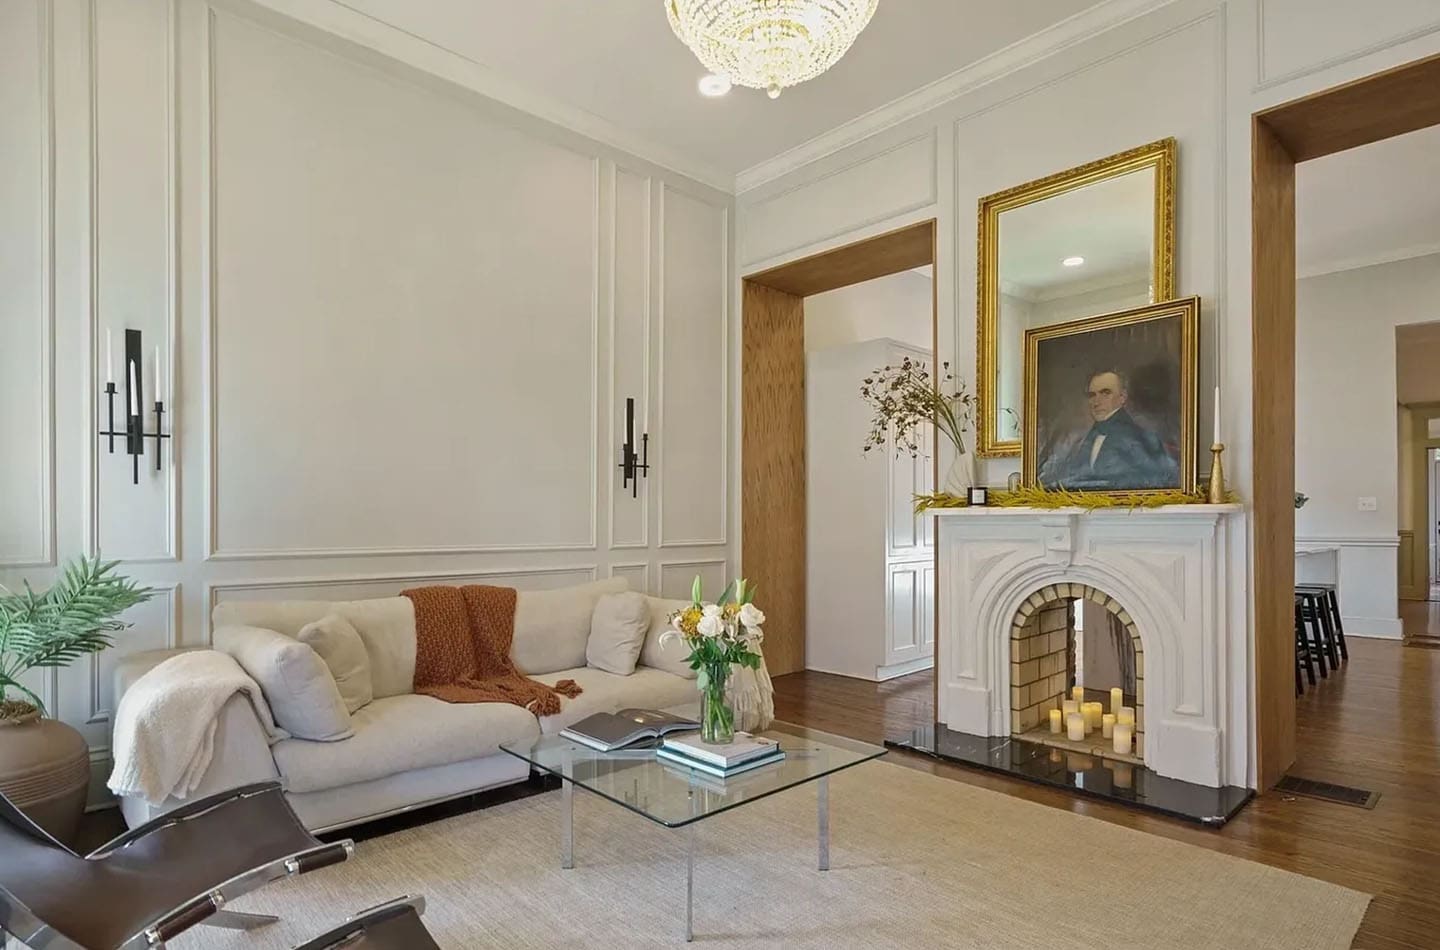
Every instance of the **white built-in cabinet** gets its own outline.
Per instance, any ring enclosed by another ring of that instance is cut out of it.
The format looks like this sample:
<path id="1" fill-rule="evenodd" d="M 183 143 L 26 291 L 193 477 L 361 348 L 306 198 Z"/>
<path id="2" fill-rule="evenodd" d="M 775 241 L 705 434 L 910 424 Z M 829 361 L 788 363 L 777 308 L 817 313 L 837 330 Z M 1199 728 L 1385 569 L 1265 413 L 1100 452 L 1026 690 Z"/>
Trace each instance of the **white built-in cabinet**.
<path id="1" fill-rule="evenodd" d="M 859 392 L 863 378 L 877 368 L 909 357 L 930 363 L 930 352 L 894 340 L 876 339 L 807 353 L 807 601 L 806 668 L 878 681 L 931 667 L 934 650 L 934 519 L 914 514 L 913 496 L 933 490 L 933 430 L 927 427 L 917 456 L 897 455 L 891 447 L 863 452 L 871 415 Z"/>

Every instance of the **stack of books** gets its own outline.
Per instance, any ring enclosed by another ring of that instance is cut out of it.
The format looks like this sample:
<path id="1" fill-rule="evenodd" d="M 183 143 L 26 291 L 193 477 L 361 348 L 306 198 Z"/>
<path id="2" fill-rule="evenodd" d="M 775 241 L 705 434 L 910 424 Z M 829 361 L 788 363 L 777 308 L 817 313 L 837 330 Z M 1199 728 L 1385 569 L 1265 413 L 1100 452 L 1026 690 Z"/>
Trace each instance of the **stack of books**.
<path id="1" fill-rule="evenodd" d="M 706 775 L 725 778 L 782 761 L 786 756 L 776 740 L 738 732 L 731 743 L 721 745 L 709 744 L 701 741 L 698 733 L 666 737 L 655 755 L 659 761 L 689 768 Z"/>

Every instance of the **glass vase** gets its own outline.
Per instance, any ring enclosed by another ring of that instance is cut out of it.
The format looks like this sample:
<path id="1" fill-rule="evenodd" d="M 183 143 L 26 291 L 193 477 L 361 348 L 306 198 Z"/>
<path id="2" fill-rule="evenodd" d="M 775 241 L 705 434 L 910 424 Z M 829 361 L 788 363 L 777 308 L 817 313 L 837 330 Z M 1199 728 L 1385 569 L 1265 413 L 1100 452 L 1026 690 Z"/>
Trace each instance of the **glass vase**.
<path id="1" fill-rule="evenodd" d="M 703 669 L 705 681 L 701 689 L 702 696 L 701 709 L 701 740 L 710 744 L 728 744 L 734 739 L 734 712 L 727 699 L 726 686 L 730 670 L 729 663 L 706 664 Z"/>

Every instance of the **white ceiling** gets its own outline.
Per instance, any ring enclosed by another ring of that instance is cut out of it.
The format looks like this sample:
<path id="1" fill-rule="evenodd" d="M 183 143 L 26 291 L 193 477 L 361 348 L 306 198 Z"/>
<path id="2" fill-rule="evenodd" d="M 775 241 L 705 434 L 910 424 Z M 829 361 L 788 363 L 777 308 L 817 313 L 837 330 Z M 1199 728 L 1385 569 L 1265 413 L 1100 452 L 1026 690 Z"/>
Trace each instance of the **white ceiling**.
<path id="1" fill-rule="evenodd" d="M 657 144 L 723 176 L 732 176 L 1098 4 L 1101 0 L 881 0 L 871 23 L 843 59 L 827 73 L 772 100 L 759 91 L 737 88 L 721 99 L 704 99 L 695 86 L 704 69 L 671 31 L 660 0 L 339 0 L 342 5 L 480 64 L 511 81 L 606 121 L 636 139 Z"/>
<path id="2" fill-rule="evenodd" d="M 1301 277 L 1440 252 L 1440 189 L 1435 186 L 1440 163 L 1440 125 L 1306 162 L 1296 166 L 1297 269 Z"/>

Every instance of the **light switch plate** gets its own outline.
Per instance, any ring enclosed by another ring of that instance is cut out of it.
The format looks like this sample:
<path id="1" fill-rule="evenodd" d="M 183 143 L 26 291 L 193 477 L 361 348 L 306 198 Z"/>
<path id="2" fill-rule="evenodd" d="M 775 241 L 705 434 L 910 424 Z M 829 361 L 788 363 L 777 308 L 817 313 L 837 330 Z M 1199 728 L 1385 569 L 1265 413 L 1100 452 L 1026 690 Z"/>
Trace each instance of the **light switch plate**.
<path id="1" fill-rule="evenodd" d="M 1358 511 L 1376 511 L 1378 507 L 1376 496 L 1362 496 L 1358 498 Z"/>

